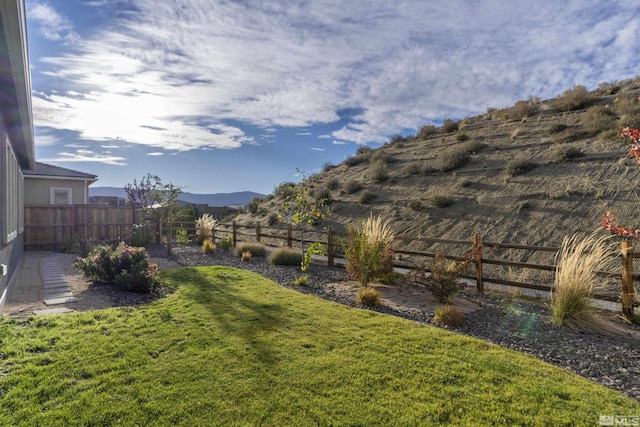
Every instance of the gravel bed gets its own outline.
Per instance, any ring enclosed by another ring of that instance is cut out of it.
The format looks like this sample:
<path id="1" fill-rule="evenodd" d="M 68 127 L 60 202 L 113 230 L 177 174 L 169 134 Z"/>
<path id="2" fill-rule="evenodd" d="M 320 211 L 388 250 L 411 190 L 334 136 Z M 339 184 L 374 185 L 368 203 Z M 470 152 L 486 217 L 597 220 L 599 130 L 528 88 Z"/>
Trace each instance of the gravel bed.
<path id="1" fill-rule="evenodd" d="M 620 326 L 625 336 L 612 337 L 579 332 L 552 324 L 549 311 L 544 302 L 528 298 L 519 298 L 497 295 L 476 296 L 473 292 L 464 296 L 478 303 L 481 309 L 465 314 L 466 325 L 462 327 L 452 327 L 448 329 L 471 336 L 530 355 L 554 365 L 573 372 L 640 401 L 640 328 L 636 325 Z M 313 264 L 308 275 L 310 283 L 306 286 L 294 286 L 293 281 L 301 275 L 299 268 L 270 265 L 262 258 L 255 258 L 248 262 L 243 262 L 233 254 L 217 251 L 214 256 L 202 254 L 197 247 L 174 248 L 171 259 L 184 266 L 221 265 L 250 270 L 266 277 L 286 287 L 356 308 L 355 300 L 325 288 L 325 284 L 351 280 L 343 269 Z M 393 309 L 383 306 L 370 309 L 423 323 L 434 324 L 433 314 L 413 309 Z M 148 250 L 151 257 L 166 257 L 165 246 L 149 246 Z"/>

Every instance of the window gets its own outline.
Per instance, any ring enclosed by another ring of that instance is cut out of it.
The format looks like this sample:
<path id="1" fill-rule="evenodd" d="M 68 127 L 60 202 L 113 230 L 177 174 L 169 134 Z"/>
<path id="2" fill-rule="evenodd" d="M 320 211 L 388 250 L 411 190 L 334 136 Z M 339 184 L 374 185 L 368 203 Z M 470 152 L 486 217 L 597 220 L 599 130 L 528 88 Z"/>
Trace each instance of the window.
<path id="1" fill-rule="evenodd" d="M 55 205 L 58 204 L 72 204 L 72 188 L 52 187 L 50 189 L 50 203 Z"/>
<path id="2" fill-rule="evenodd" d="M 6 211 L 4 212 L 5 226 L 3 235 L 5 243 L 12 241 L 18 234 L 21 225 L 22 208 L 21 204 L 22 200 L 21 192 L 23 188 L 23 176 L 14 153 L 4 133 L 2 136 L 4 155 L 4 180 L 5 184 L 4 193 L 4 202 Z"/>

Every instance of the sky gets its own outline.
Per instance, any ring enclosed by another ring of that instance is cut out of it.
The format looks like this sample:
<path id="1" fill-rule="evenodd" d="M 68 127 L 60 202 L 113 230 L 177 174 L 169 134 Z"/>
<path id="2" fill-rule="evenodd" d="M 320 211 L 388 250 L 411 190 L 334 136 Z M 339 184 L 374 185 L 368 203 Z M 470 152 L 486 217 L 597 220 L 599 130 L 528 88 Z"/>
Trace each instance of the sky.
<path id="1" fill-rule="evenodd" d="M 601 83 L 637 77 L 640 54 L 640 2 L 625 0 L 352 0 L 26 0 L 37 161 L 98 175 L 96 186 L 122 187 L 150 173 L 191 193 L 250 191 L 268 194 L 281 182 L 294 181 L 320 171 L 325 164 L 338 164 L 362 145 L 377 148 L 395 135 L 413 135 L 424 125 L 483 114 L 489 108 L 504 108 L 531 97 L 550 99 L 579 84 L 593 90 Z"/>

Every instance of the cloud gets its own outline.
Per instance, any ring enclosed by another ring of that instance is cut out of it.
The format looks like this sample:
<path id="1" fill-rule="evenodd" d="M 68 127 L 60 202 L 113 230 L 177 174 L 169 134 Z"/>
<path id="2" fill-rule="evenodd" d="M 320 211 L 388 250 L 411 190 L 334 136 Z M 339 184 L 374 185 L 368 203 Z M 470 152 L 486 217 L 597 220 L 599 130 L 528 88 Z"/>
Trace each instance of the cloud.
<path id="1" fill-rule="evenodd" d="M 69 43 L 73 43 L 79 40 L 79 36 L 74 30 L 73 24 L 66 18 L 60 14 L 47 3 L 35 2 L 29 4 L 27 11 L 28 18 L 38 24 L 40 32 L 46 40 L 61 41 Z"/>
<path id="2" fill-rule="evenodd" d="M 281 127 L 311 128 L 319 124 L 341 123 L 340 128 L 326 135 L 336 144 L 351 143 L 385 143 L 392 134 L 446 118 L 460 118 L 484 111 L 489 107 L 503 107 L 533 95 L 548 99 L 579 83 L 592 88 L 602 81 L 635 76 L 640 55 L 640 21 L 635 6 L 621 0 L 608 2 L 605 6 L 595 0 L 576 0 L 560 3 L 550 0 L 537 2 L 490 0 L 456 2 L 408 0 L 399 2 L 319 0 L 312 2 L 230 2 L 203 0 L 164 2 L 153 0 L 132 0 L 132 11 L 121 14 L 84 39 L 78 39 L 62 53 L 38 59 L 45 67 L 44 73 L 64 90 L 34 94 L 34 113 L 36 126 L 77 131 L 82 139 L 99 141 L 118 140 L 169 150 L 232 149 L 255 141 L 244 127 L 263 131 Z M 35 3 L 34 19 L 47 38 L 63 37 L 73 31 L 73 25 L 45 3 Z M 90 1 L 95 9 L 112 7 L 108 1 Z M 356 111 L 349 117 L 340 114 L 344 110 Z"/>
<path id="3" fill-rule="evenodd" d="M 151 152 L 146 154 L 149 156 L 162 156 L 165 154 L 162 152 Z"/>
<path id="4" fill-rule="evenodd" d="M 309 149 L 313 151 L 318 151 L 322 152 L 327 151 L 323 148 L 319 148 L 313 147 Z"/>
<path id="5" fill-rule="evenodd" d="M 39 160 L 42 162 L 61 163 L 68 162 L 91 162 L 122 166 L 126 165 L 126 158 L 122 157 L 97 154 L 89 150 L 79 150 L 75 153 L 65 152 L 58 153 L 57 157 L 52 157 Z"/>

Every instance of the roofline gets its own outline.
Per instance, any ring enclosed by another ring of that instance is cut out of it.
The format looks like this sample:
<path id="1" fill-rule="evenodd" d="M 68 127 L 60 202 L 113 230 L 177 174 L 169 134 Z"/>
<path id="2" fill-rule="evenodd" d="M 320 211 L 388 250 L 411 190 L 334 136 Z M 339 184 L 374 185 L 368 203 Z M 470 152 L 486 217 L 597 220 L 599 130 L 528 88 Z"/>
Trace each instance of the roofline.
<path id="1" fill-rule="evenodd" d="M 40 175 L 24 174 L 24 179 L 50 179 L 63 180 L 86 181 L 91 181 L 92 184 L 98 180 L 97 176 L 93 176 L 93 178 L 89 177 L 62 176 L 60 175 Z"/>
<path id="2" fill-rule="evenodd" d="M 23 0 L 2 0 L 0 4 L 0 14 L 8 51 L 17 103 L 15 107 L 18 111 L 21 126 L 19 130 L 14 131 L 13 135 L 21 140 L 21 144 L 14 140 L 12 146 L 20 162 L 22 169 L 35 169 L 35 152 L 31 92 L 31 79 L 29 62 L 25 5 Z"/>

